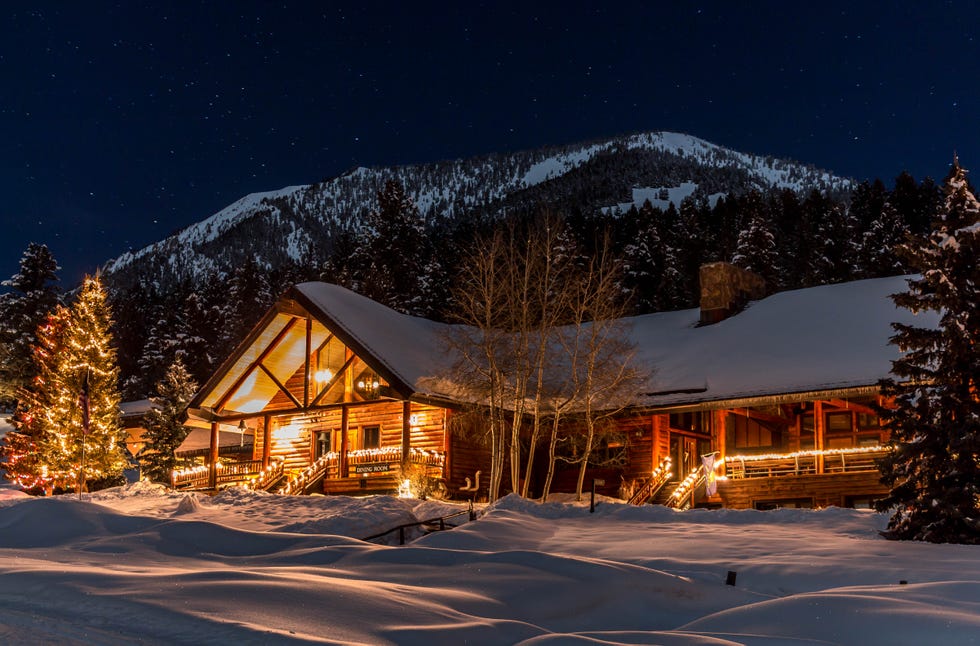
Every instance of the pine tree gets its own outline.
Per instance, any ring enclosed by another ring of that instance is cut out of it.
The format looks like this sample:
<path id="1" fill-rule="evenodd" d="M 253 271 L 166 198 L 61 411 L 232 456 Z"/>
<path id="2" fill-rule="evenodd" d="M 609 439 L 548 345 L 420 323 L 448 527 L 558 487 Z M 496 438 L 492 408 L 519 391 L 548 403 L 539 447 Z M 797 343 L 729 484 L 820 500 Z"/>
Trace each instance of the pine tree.
<path id="1" fill-rule="evenodd" d="M 36 373 L 33 358 L 33 349 L 37 344 L 37 331 L 47 315 L 60 301 L 60 291 L 54 283 L 58 280 L 56 273 L 59 268 L 52 254 L 45 245 L 30 242 L 20 261 L 20 271 L 2 284 L 12 290 L 0 295 L 0 406 L 8 406 L 13 403 L 19 390 L 31 382 Z"/>
<path id="2" fill-rule="evenodd" d="M 421 287 L 424 269 L 427 265 L 428 249 L 423 220 L 417 207 L 398 182 L 389 180 L 378 194 L 378 208 L 370 212 L 365 220 L 364 232 L 358 245 L 357 258 L 352 259 L 360 274 L 355 284 L 360 293 L 404 313 L 419 314 L 425 309 L 425 293 Z"/>
<path id="3" fill-rule="evenodd" d="M 738 237 L 735 253 L 732 257 L 732 263 L 757 274 L 766 281 L 767 288 L 772 289 L 776 282 L 777 272 L 776 242 L 768 212 L 759 195 L 753 192 L 746 201 L 748 222 Z"/>
<path id="4" fill-rule="evenodd" d="M 57 381 L 57 369 L 70 319 L 70 311 L 59 304 L 45 319 L 35 334 L 36 342 L 32 350 L 34 376 L 31 383 L 19 390 L 17 407 L 10 421 L 15 429 L 8 433 L 0 447 L 0 456 L 3 460 L 6 477 L 26 491 L 34 494 L 43 493 L 52 488 L 52 481 L 48 469 L 48 464 L 42 452 L 45 442 L 47 430 L 45 412 L 53 407 L 56 399 L 57 389 L 51 386 Z"/>
<path id="5" fill-rule="evenodd" d="M 980 204 L 969 188 L 965 173 L 956 159 L 944 186 L 945 204 L 929 236 L 903 248 L 911 267 L 921 275 L 908 281 L 908 291 L 892 296 L 896 304 L 916 314 L 934 312 L 940 321 L 935 329 L 898 324 L 892 341 L 905 354 L 892 365 L 895 378 L 883 381 L 883 392 L 895 398 L 896 408 L 883 412 L 892 434 L 893 452 L 881 462 L 882 482 L 891 488 L 890 494 L 876 505 L 880 511 L 894 510 L 886 535 L 890 538 L 976 544 L 980 541 L 980 329 Z"/>
<path id="6" fill-rule="evenodd" d="M 229 352 L 244 340 L 253 327 L 272 305 L 275 299 L 268 278 L 268 271 L 257 264 L 252 258 L 234 269 L 228 281 L 228 288 L 226 294 L 227 303 L 222 313 L 223 322 L 220 328 L 222 332 L 218 345 Z"/>
<path id="7" fill-rule="evenodd" d="M 623 266 L 621 278 L 621 291 L 625 297 L 633 301 L 636 314 L 643 314 L 662 310 L 664 300 L 661 290 L 666 263 L 667 250 L 660 231 L 663 212 L 654 208 L 647 199 L 638 211 L 633 207 L 625 216 L 633 226 L 629 238 L 623 242 Z"/>
<path id="8" fill-rule="evenodd" d="M 174 453 L 186 437 L 188 430 L 181 422 L 184 410 L 197 390 L 197 385 L 178 356 L 156 387 L 157 395 L 151 398 L 152 408 L 145 418 L 146 436 L 146 445 L 140 455 L 140 461 L 143 475 L 156 482 L 170 484 L 172 471 L 181 465 Z"/>
<path id="9" fill-rule="evenodd" d="M 861 266 L 861 274 L 865 277 L 880 277 L 904 274 L 907 270 L 897 252 L 899 245 L 903 243 L 909 232 L 908 226 L 890 200 L 886 199 L 881 208 L 880 212 L 863 233 L 859 245 L 858 256 Z"/>
<path id="10" fill-rule="evenodd" d="M 76 302 L 72 305 L 59 350 L 41 388 L 50 405 L 39 411 L 43 432 L 40 443 L 41 458 L 55 487 L 67 489 L 92 482 L 97 486 L 117 483 L 127 465 L 124 449 L 124 432 L 121 427 L 119 414 L 118 367 L 110 333 L 111 314 L 100 278 L 96 276 L 85 278 Z"/>

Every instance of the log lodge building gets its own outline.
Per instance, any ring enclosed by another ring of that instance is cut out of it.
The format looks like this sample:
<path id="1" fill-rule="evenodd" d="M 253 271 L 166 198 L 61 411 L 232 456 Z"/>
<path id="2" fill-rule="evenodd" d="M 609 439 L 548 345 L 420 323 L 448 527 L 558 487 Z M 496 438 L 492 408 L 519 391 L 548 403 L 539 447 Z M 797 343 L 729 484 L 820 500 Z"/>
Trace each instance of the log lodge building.
<path id="1" fill-rule="evenodd" d="M 589 469 L 599 493 L 684 508 L 692 506 L 746 508 L 843 506 L 864 508 L 885 492 L 873 460 L 883 455 L 888 437 L 875 412 L 883 402 L 877 382 L 888 375 L 898 350 L 888 343 L 894 321 L 912 323 L 913 315 L 894 306 L 889 295 L 906 289 L 903 277 L 876 279 L 784 292 L 765 297 L 756 276 L 722 262 L 702 267 L 701 309 L 643 315 L 624 320 L 636 350 L 634 360 L 651 371 L 633 405 L 617 417 L 619 445 L 598 447 L 603 452 L 618 451 L 619 463 Z M 395 493 L 408 474 L 422 475 L 453 499 L 486 499 L 490 450 L 460 431 L 467 405 L 439 389 L 447 374 L 449 325 L 399 313 L 336 285 L 313 282 L 295 285 L 271 309 L 189 404 L 187 424 L 193 429 L 179 452 L 198 456 L 199 466 L 174 473 L 174 486 L 213 490 L 236 483 L 286 493 Z M 551 491 L 574 491 L 576 469 L 557 474 Z M 706 496 L 706 480 L 715 480 L 716 493 Z M 540 495 L 541 484 L 532 477 L 531 495 Z M 713 467 L 706 468 L 701 456 L 713 456 Z M 509 478 L 503 478 L 502 493 L 509 491 Z"/>

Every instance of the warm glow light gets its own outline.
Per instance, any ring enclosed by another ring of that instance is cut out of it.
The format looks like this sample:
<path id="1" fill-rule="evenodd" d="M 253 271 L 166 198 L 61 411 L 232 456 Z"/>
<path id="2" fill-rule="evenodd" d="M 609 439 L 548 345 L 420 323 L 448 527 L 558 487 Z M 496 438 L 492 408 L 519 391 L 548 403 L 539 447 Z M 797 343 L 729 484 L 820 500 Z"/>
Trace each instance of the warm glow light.
<path id="1" fill-rule="evenodd" d="M 411 490 L 411 483 L 409 479 L 404 479 L 400 484 L 398 490 L 398 498 L 415 498 Z"/>
<path id="2" fill-rule="evenodd" d="M 272 434 L 274 439 L 281 442 L 295 440 L 300 438 L 302 431 L 301 425 L 294 423 L 290 423 L 285 425 L 274 428 Z"/>
<path id="3" fill-rule="evenodd" d="M 839 455 L 883 452 L 889 449 L 885 446 L 878 445 L 869 447 L 858 447 L 818 450 L 808 450 L 791 453 L 777 454 L 743 455 L 725 456 L 725 463 L 738 462 L 747 462 L 764 460 L 785 459 L 792 459 L 801 457 Z"/>

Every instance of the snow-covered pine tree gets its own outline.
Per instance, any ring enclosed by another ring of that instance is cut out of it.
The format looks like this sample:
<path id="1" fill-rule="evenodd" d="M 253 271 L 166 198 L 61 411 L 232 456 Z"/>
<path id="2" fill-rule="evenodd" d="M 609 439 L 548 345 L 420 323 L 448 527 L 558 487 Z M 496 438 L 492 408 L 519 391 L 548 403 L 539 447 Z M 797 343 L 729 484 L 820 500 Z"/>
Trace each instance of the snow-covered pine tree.
<path id="1" fill-rule="evenodd" d="M 853 279 L 857 273 L 856 262 L 856 229 L 855 222 L 841 204 L 828 200 L 829 207 L 822 218 L 817 222 L 814 254 L 811 266 L 813 284 L 839 283 Z"/>
<path id="2" fill-rule="evenodd" d="M 268 278 L 268 270 L 259 266 L 252 258 L 234 269 L 229 279 L 226 295 L 227 302 L 222 314 L 221 335 L 219 339 L 219 347 L 224 349 L 226 354 L 242 342 L 253 327 L 272 305 L 275 299 Z"/>
<path id="3" fill-rule="evenodd" d="M 896 304 L 914 313 L 933 312 L 939 316 L 938 328 L 926 328 L 895 323 L 896 334 L 891 341 L 905 354 L 893 363 L 894 378 L 883 381 L 883 392 L 895 398 L 896 408 L 883 412 L 891 433 L 894 451 L 881 462 L 882 482 L 892 488 L 888 496 L 877 503 L 879 511 L 893 510 L 886 535 L 892 538 L 947 543 L 980 544 L 980 328 L 980 205 L 968 184 L 965 173 L 956 159 L 945 183 L 945 203 L 933 225 L 932 233 L 903 247 L 911 268 L 921 275 L 908 281 L 908 291 L 892 296 Z"/>
<path id="4" fill-rule="evenodd" d="M 775 286 L 778 272 L 775 236 L 773 232 L 774 227 L 765 204 L 758 193 L 754 192 L 745 201 L 747 221 L 744 229 L 740 232 L 732 259 L 733 264 L 753 272 L 762 277 L 766 282 L 767 288 L 771 289 Z"/>
<path id="5" fill-rule="evenodd" d="M 356 263 L 361 273 L 356 282 L 362 294 L 399 311 L 410 314 L 419 314 L 424 308 L 425 293 L 421 290 L 423 268 L 427 265 L 428 248 L 423 219 L 417 207 L 398 182 L 389 180 L 378 193 L 378 208 L 370 212 L 365 220 L 364 231 L 358 246 Z"/>
<path id="6" fill-rule="evenodd" d="M 897 251 L 899 245 L 903 243 L 909 232 L 908 226 L 890 200 L 886 199 L 882 205 L 880 213 L 873 219 L 862 235 L 859 244 L 857 257 L 859 258 L 861 275 L 868 278 L 899 275 L 907 271 Z"/>
<path id="7" fill-rule="evenodd" d="M 666 263 L 667 250 L 660 232 L 661 223 L 663 212 L 653 207 L 647 199 L 638 211 L 633 207 L 624 219 L 634 225 L 628 238 L 624 241 L 621 280 L 620 288 L 624 298 L 632 300 L 636 314 L 643 314 L 662 310 L 663 298 L 660 290 Z"/>
<path id="8" fill-rule="evenodd" d="M 45 436 L 47 429 L 45 411 L 50 410 L 55 404 L 57 389 L 51 386 L 58 380 L 57 366 L 60 360 L 65 335 L 70 319 L 70 310 L 58 304 L 39 327 L 35 335 L 37 340 L 32 350 L 34 376 L 31 383 L 18 390 L 17 407 L 11 419 L 14 431 L 8 432 L 0 446 L 0 457 L 5 463 L 6 477 L 31 494 L 42 494 L 53 487 L 43 450 L 46 445 Z"/>
<path id="9" fill-rule="evenodd" d="M 16 400 L 18 391 L 30 383 L 36 373 L 32 350 L 37 344 L 37 330 L 44 322 L 46 316 L 60 302 L 60 291 L 56 285 L 58 266 L 52 254 L 45 245 L 31 242 L 20 259 L 20 271 L 1 284 L 11 290 L 0 296 L 0 407 L 10 406 Z"/>
<path id="10" fill-rule="evenodd" d="M 127 464 L 123 447 L 124 433 L 120 423 L 118 380 L 119 371 L 110 331 L 111 314 L 100 278 L 87 276 L 73 305 L 52 369 L 42 388 L 51 404 L 39 412 L 42 417 L 43 432 L 40 443 L 41 458 L 55 487 L 66 489 L 77 487 L 80 480 L 99 486 L 118 483 Z M 87 393 L 88 427 L 85 433 L 83 391 Z"/>
<path id="11" fill-rule="evenodd" d="M 188 430 L 181 422 L 184 409 L 197 390 L 197 385 L 178 356 L 170 366 L 165 376 L 156 386 L 157 394 L 149 399 L 154 406 L 145 418 L 146 444 L 139 457 L 143 475 L 155 482 L 170 484 L 173 470 L 182 466 L 175 455 L 176 450 L 186 437 Z"/>

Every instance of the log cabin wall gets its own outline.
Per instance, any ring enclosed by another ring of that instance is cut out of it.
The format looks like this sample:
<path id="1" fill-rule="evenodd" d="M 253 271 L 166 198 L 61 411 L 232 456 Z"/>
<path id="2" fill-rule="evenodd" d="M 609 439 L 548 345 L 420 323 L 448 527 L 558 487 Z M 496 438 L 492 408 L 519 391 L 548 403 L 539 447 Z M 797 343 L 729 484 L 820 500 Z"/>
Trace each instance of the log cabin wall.
<path id="1" fill-rule="evenodd" d="M 447 411 L 441 408 L 412 402 L 410 412 L 412 417 L 410 441 L 411 447 L 421 449 L 435 451 L 445 451 L 445 442 Z"/>
<path id="2" fill-rule="evenodd" d="M 491 466 L 489 435 L 486 431 L 483 418 L 478 415 L 466 413 L 456 413 L 450 416 L 449 433 L 449 452 L 451 466 L 446 477 L 451 498 L 483 500 L 487 498 Z M 466 479 L 469 478 L 471 487 L 475 485 L 476 474 L 479 470 L 480 474 L 479 490 L 475 491 L 460 491 L 466 484 Z"/>

